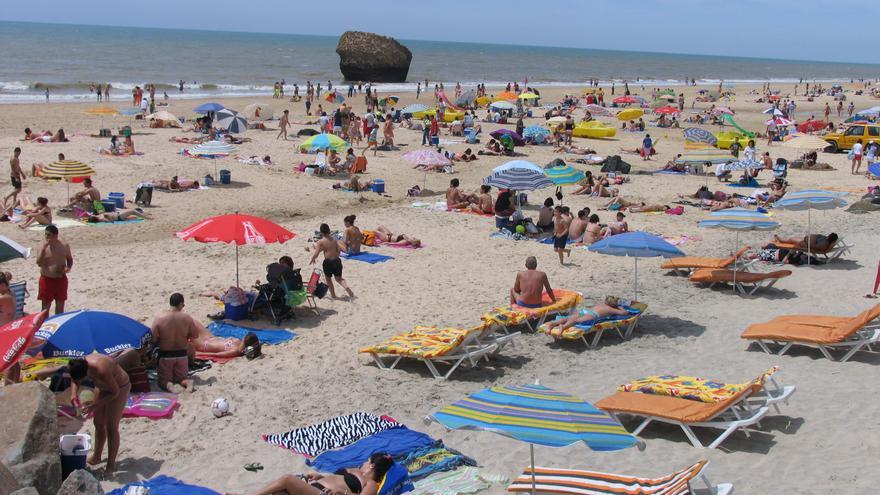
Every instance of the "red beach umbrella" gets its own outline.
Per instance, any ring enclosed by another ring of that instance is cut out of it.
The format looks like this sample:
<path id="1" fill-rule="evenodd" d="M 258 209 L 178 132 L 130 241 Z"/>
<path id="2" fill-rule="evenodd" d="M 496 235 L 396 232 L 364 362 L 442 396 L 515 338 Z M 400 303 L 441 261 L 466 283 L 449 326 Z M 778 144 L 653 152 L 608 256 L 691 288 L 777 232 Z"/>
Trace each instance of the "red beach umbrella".
<path id="1" fill-rule="evenodd" d="M 614 99 L 613 102 L 617 104 L 630 104 L 637 103 L 640 101 L 635 98 L 631 96 L 627 95 L 626 96 L 622 96 Z"/>
<path id="2" fill-rule="evenodd" d="M 819 131 L 827 126 L 827 122 L 818 120 L 808 120 L 797 125 L 797 130 L 804 133 L 815 132 Z"/>
<path id="3" fill-rule="evenodd" d="M 36 330 L 40 328 L 48 313 L 46 310 L 39 313 L 32 314 L 6 324 L 0 330 L 0 372 L 4 371 L 16 363 L 20 355 L 27 350 L 30 343 Z"/>
<path id="4" fill-rule="evenodd" d="M 654 113 L 659 114 L 669 114 L 667 115 L 677 114 L 681 112 L 678 108 L 670 106 L 663 106 L 665 107 L 660 107 L 653 110 Z"/>
<path id="5" fill-rule="evenodd" d="M 220 242 L 225 243 L 234 243 L 236 247 L 236 284 L 239 284 L 238 245 L 262 245 L 274 243 L 284 243 L 297 235 L 268 220 L 250 215 L 235 213 L 206 218 L 176 233 L 177 237 L 184 240 L 194 239 L 199 242 L 206 243 Z"/>

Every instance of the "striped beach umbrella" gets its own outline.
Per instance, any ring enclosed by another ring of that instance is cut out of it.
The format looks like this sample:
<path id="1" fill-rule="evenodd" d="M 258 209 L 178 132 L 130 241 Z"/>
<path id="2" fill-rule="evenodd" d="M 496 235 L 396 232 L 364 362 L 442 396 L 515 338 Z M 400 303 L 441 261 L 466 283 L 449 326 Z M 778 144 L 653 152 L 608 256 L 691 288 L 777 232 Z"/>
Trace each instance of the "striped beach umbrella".
<path id="1" fill-rule="evenodd" d="M 726 163 L 736 160 L 730 153 L 712 148 L 706 148 L 708 149 L 697 150 L 693 150 L 683 154 L 675 159 L 675 163 L 682 164 L 703 164 L 707 163 L 715 164 Z"/>
<path id="2" fill-rule="evenodd" d="M 214 140 L 199 144 L 189 150 L 189 154 L 195 156 L 212 158 L 215 157 L 223 157 L 235 152 L 237 149 L 234 145 L 221 141 Z"/>
<path id="3" fill-rule="evenodd" d="M 536 125 L 532 125 L 525 128 L 523 132 L 523 137 L 537 143 L 540 143 L 544 141 L 550 133 L 550 131 L 543 127 Z"/>
<path id="4" fill-rule="evenodd" d="M 42 168 L 40 172 L 41 177 L 52 179 L 59 179 L 64 180 L 67 184 L 67 190 L 68 202 L 70 198 L 69 190 L 71 181 L 80 178 L 88 177 L 96 173 L 90 166 L 76 160 L 60 160 L 51 163 Z"/>
<path id="5" fill-rule="evenodd" d="M 411 114 L 423 112 L 427 111 L 429 107 L 423 104 L 415 103 L 405 107 L 400 111 L 404 114 Z"/>
<path id="6" fill-rule="evenodd" d="M 545 175 L 543 171 L 537 172 L 533 170 L 518 168 L 513 168 L 494 173 L 483 180 L 482 184 L 498 188 L 519 191 L 535 190 L 553 186 L 555 185 L 553 181 Z"/>
<path id="7" fill-rule="evenodd" d="M 590 112 L 593 116 L 609 116 L 610 114 L 607 108 L 599 105 L 593 104 L 589 104 L 584 107 L 585 110 Z"/>
<path id="8" fill-rule="evenodd" d="M 451 160 L 441 153 L 431 150 L 414 150 L 403 155 L 404 160 L 415 165 L 451 165 Z"/>
<path id="9" fill-rule="evenodd" d="M 0 235 L 0 262 L 8 261 L 13 259 L 22 258 L 29 258 L 32 249 L 23 246 L 5 236 Z"/>
<path id="10" fill-rule="evenodd" d="M 563 185 L 575 184 L 584 179 L 586 174 L 582 171 L 567 165 L 565 166 L 557 166 L 546 169 L 545 172 L 546 176 L 558 186 Z"/>
<path id="11" fill-rule="evenodd" d="M 512 169 L 529 169 L 537 172 L 543 175 L 543 169 L 539 166 L 531 162 L 524 160 L 512 160 L 494 168 L 491 172 L 496 173 Z"/>
<path id="12" fill-rule="evenodd" d="M 514 104 L 509 101 L 503 100 L 495 101 L 489 105 L 493 108 L 503 110 L 512 110 L 516 108 Z"/>
<path id="13" fill-rule="evenodd" d="M 484 389 L 428 415 L 427 420 L 436 422 L 449 429 L 489 431 L 504 436 L 529 443 L 532 469 L 534 474 L 534 444 L 558 448 L 582 442 L 595 451 L 616 451 L 642 444 L 622 427 L 619 422 L 603 411 L 575 396 L 548 388 L 538 384 L 517 386 L 497 386 Z"/>
<path id="14" fill-rule="evenodd" d="M 766 231 L 776 229 L 780 224 L 772 220 L 768 214 L 743 208 L 728 208 L 730 209 L 719 210 L 711 213 L 708 219 L 699 221 L 698 226 L 702 228 L 722 228 L 736 231 L 736 238 L 733 252 L 737 251 L 739 247 L 739 231 L 746 231 L 755 230 Z M 736 279 L 737 263 L 733 264 L 733 281 L 734 291 L 736 291 Z"/>
<path id="15" fill-rule="evenodd" d="M 717 138 L 710 132 L 704 129 L 695 127 L 692 127 L 684 129 L 683 134 L 686 140 L 691 142 L 704 143 L 714 146 L 717 144 Z"/>
<path id="16" fill-rule="evenodd" d="M 668 258 L 685 256 L 683 252 L 662 238 L 642 231 L 635 231 L 610 236 L 592 244 L 588 247 L 589 251 L 607 255 L 633 257 L 634 261 L 634 299 L 638 300 L 638 258 L 649 257 L 659 257 Z"/>
<path id="17" fill-rule="evenodd" d="M 299 148 L 301 152 L 309 151 L 330 149 L 339 152 L 349 147 L 349 143 L 334 134 L 325 133 L 323 134 L 318 134 L 309 138 L 300 145 Z"/>
<path id="18" fill-rule="evenodd" d="M 763 169 L 763 164 L 753 159 L 744 159 L 728 164 L 726 167 L 727 170 L 735 171 L 750 170 Z"/>
<path id="19" fill-rule="evenodd" d="M 807 243 L 808 253 L 810 249 L 811 221 L 811 213 L 812 209 L 823 210 L 835 209 L 847 206 L 847 201 L 843 198 L 848 194 L 840 192 L 814 189 L 815 190 L 804 190 L 786 193 L 782 198 L 774 203 L 774 208 L 796 211 L 801 211 L 806 210 L 808 214 Z"/>
<path id="20" fill-rule="evenodd" d="M 471 89 L 464 92 L 459 96 L 455 98 L 454 103 L 457 106 L 461 107 L 468 106 L 473 103 L 476 97 L 476 90 Z"/>
<path id="21" fill-rule="evenodd" d="M 230 133 L 243 133 L 247 128 L 247 120 L 237 114 L 233 114 L 218 119 L 217 122 L 218 126 Z M 222 112 L 218 112 L 219 115 Z"/>

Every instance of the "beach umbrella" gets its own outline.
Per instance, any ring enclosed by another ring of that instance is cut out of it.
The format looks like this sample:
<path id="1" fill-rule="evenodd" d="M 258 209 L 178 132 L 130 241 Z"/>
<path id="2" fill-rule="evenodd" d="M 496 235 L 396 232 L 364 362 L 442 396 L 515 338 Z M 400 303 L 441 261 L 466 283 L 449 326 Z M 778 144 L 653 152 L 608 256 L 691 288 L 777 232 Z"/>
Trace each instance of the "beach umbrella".
<path id="1" fill-rule="evenodd" d="M 631 108 L 633 109 L 628 109 L 620 111 L 617 115 L 617 119 L 621 121 L 625 121 L 635 119 L 643 116 L 645 111 L 635 108 Z"/>
<path id="2" fill-rule="evenodd" d="M 638 300 L 638 258 L 649 257 L 660 257 L 669 258 L 685 256 L 683 252 L 660 237 L 641 231 L 635 231 L 609 236 L 590 245 L 587 250 L 607 255 L 634 257 L 634 300 Z"/>
<path id="3" fill-rule="evenodd" d="M 67 191 L 68 203 L 70 198 L 69 190 L 70 182 L 76 179 L 81 178 L 88 177 L 96 173 L 90 166 L 76 160 L 61 160 L 50 163 L 41 169 L 40 174 L 41 177 L 52 179 L 63 179 L 67 184 Z"/>
<path id="4" fill-rule="evenodd" d="M 775 107 L 770 107 L 763 111 L 762 113 L 770 115 L 779 116 L 783 116 L 785 115 L 782 111 Z"/>
<path id="5" fill-rule="evenodd" d="M 247 120 L 239 115 L 229 115 L 216 121 L 220 128 L 224 129 L 229 133 L 243 133 L 247 128 Z M 219 115 L 222 112 L 218 112 Z"/>
<path id="6" fill-rule="evenodd" d="M 816 120 L 808 120 L 801 123 L 796 126 L 797 130 L 803 133 L 816 132 L 821 130 L 827 127 L 828 123 L 824 121 Z"/>
<path id="7" fill-rule="evenodd" d="M 765 125 L 769 125 L 773 122 L 775 121 L 778 127 L 785 127 L 793 124 L 793 122 L 783 117 L 775 117 L 775 118 L 765 121 Z"/>
<path id="8" fill-rule="evenodd" d="M 431 150 L 423 149 L 425 150 L 419 150 L 411 151 L 403 155 L 403 159 L 415 165 L 451 165 L 451 160 L 441 153 Z"/>
<path id="9" fill-rule="evenodd" d="M 0 235 L 0 262 L 3 262 L 20 258 L 28 258 L 30 255 L 31 249 L 27 248 L 5 236 Z"/>
<path id="10" fill-rule="evenodd" d="M 211 158 L 214 164 L 214 178 L 217 178 L 216 158 L 223 158 L 236 151 L 238 149 L 231 144 L 221 141 L 215 140 L 199 144 L 189 150 L 189 154 L 194 157 L 205 158 Z"/>
<path id="11" fill-rule="evenodd" d="M 35 332 L 42 324 L 48 314 L 48 311 L 42 311 L 38 313 L 31 314 L 10 322 L 0 328 L 0 372 L 4 371 L 16 363 L 21 354 L 27 351 L 33 339 Z"/>
<path id="12" fill-rule="evenodd" d="M 262 121 L 272 119 L 274 115 L 274 111 L 272 107 L 268 105 L 260 103 L 254 103 L 244 107 L 240 114 L 245 118 L 251 120 Z"/>
<path id="13" fill-rule="evenodd" d="M 500 189 L 506 189 L 518 191 L 527 191 L 540 189 L 555 186 L 554 182 L 546 176 L 543 170 L 537 171 L 524 168 L 513 168 L 495 172 L 484 179 L 482 183 Z"/>
<path id="14" fill-rule="evenodd" d="M 829 143 L 819 137 L 806 134 L 796 134 L 785 138 L 781 144 L 782 147 L 803 150 L 818 150 L 823 149 L 829 146 Z"/>
<path id="15" fill-rule="evenodd" d="M 475 100 L 476 96 L 476 91 L 472 89 L 462 93 L 461 95 L 455 98 L 454 103 L 457 106 L 462 107 L 470 105 Z"/>
<path id="16" fill-rule="evenodd" d="M 512 110 L 516 108 L 514 104 L 510 102 L 505 100 L 497 101 L 490 104 L 492 108 L 504 110 Z"/>
<path id="17" fill-rule="evenodd" d="M 526 100 L 538 99 L 540 96 L 534 93 L 528 92 L 524 93 L 521 93 L 518 97 L 519 99 Z"/>
<path id="18" fill-rule="evenodd" d="M 283 243 L 295 237 L 294 233 L 266 219 L 244 214 L 235 213 L 206 218 L 176 233 L 177 237 L 185 241 L 191 239 L 204 243 L 211 243 L 218 242 L 235 244 L 236 262 L 236 285 L 239 286 L 239 266 L 238 245 L 262 245 L 276 243 Z"/>
<path id="19" fill-rule="evenodd" d="M 694 150 L 683 154 L 675 159 L 675 163 L 682 164 L 703 164 L 708 163 L 712 164 L 727 163 L 733 161 L 734 157 L 726 151 L 718 150 L 714 148 L 708 148 L 701 150 Z"/>
<path id="20" fill-rule="evenodd" d="M 671 115 L 680 113 L 680 110 L 676 107 L 668 106 L 664 106 L 659 108 L 653 109 L 654 113 Z"/>
<path id="21" fill-rule="evenodd" d="M 494 101 L 506 100 L 511 101 L 515 101 L 518 99 L 518 95 L 512 92 L 507 91 L 503 91 L 495 96 Z"/>
<path id="22" fill-rule="evenodd" d="M 227 119 L 238 115 L 238 112 L 232 109 L 224 108 L 214 113 L 213 118 L 214 116 L 214 121 L 218 121 L 223 119 Z"/>
<path id="23" fill-rule="evenodd" d="M 551 167 L 545 170 L 545 175 L 558 186 L 565 185 L 576 184 L 585 178 L 584 172 L 567 165 Z"/>
<path id="24" fill-rule="evenodd" d="M 589 403 L 572 395 L 536 384 L 517 386 L 495 386 L 484 389 L 440 409 L 428 416 L 425 421 L 432 421 L 452 430 L 469 430 L 488 431 L 529 444 L 532 473 L 535 467 L 534 445 L 558 448 L 581 442 L 594 451 L 615 451 L 637 446 L 641 449 L 645 446 L 634 436 L 626 431 L 616 419 Z M 533 473 L 533 493 L 535 490 L 535 481 Z"/>
<path id="25" fill-rule="evenodd" d="M 427 111 L 429 107 L 423 104 L 415 103 L 405 107 L 400 111 L 404 114 L 412 114 L 419 113 Z"/>
<path id="26" fill-rule="evenodd" d="M 722 106 L 718 106 L 720 107 L 715 107 L 712 111 L 712 113 L 717 114 L 735 115 L 734 114 L 734 113 L 730 108 Z"/>
<path id="27" fill-rule="evenodd" d="M 84 357 L 95 352 L 108 355 L 127 349 L 138 349 L 150 341 L 152 335 L 148 326 L 127 316 L 115 313 L 96 310 L 84 309 L 65 313 L 48 318 L 37 330 L 34 337 L 40 346 L 40 351 L 44 357 L 70 357 L 75 358 Z"/>
<path id="28" fill-rule="evenodd" d="M 312 136 L 302 143 L 299 147 L 300 151 L 309 150 L 309 151 L 330 149 L 339 152 L 344 150 L 349 147 L 349 143 L 334 134 L 324 133 Z"/>
<path id="29" fill-rule="evenodd" d="M 704 129 L 695 127 L 692 127 L 684 129 L 683 134 L 686 140 L 691 142 L 704 143 L 714 146 L 717 144 L 717 138 L 710 132 Z"/>
<path id="30" fill-rule="evenodd" d="M 613 99 L 613 103 L 618 104 L 628 104 L 639 103 L 639 100 L 630 95 L 627 95 L 619 97 Z"/>
<path id="31" fill-rule="evenodd" d="M 399 97 L 395 96 L 389 96 L 379 100 L 380 105 L 395 105 L 399 102 Z"/>
<path id="32" fill-rule="evenodd" d="M 210 112 L 216 112 L 220 110 L 224 109 L 224 106 L 218 103 L 206 103 L 194 108 L 194 112 L 200 114 L 206 114 Z"/>
<path id="33" fill-rule="evenodd" d="M 107 107 L 93 107 L 86 110 L 85 109 L 85 113 L 92 116 L 99 116 L 101 119 L 101 128 L 104 128 L 103 121 L 104 117 L 118 115 L 119 113 L 115 108 Z M 140 112 L 139 108 L 137 112 Z"/>
<path id="34" fill-rule="evenodd" d="M 514 131 L 507 129 L 500 129 L 490 133 L 490 137 L 491 136 L 499 140 L 503 136 L 510 136 L 513 140 L 515 145 L 520 146 L 525 145 L 524 137 Z"/>
<path id="35" fill-rule="evenodd" d="M 163 110 L 146 116 L 147 120 L 172 121 L 178 122 L 179 121 L 178 117 L 167 111 Z"/>
<path id="36" fill-rule="evenodd" d="M 880 115 L 880 106 L 875 106 L 859 111 L 854 115 L 864 117 L 867 116 L 876 116 Z"/>
<path id="37" fill-rule="evenodd" d="M 661 94 L 656 97 L 656 99 L 660 100 L 673 101 L 677 98 L 674 94 Z"/>
<path id="38" fill-rule="evenodd" d="M 607 108 L 599 105 L 593 104 L 589 104 L 584 107 L 585 110 L 590 112 L 592 115 L 605 116 L 611 115 Z"/>
<path id="39" fill-rule="evenodd" d="M 544 169 L 537 165 L 531 162 L 524 160 L 512 160 L 494 168 L 491 172 L 496 173 L 513 169 L 527 169 L 535 171 L 542 174 L 544 173 Z"/>
<path id="40" fill-rule="evenodd" d="M 324 97 L 325 100 L 332 103 L 342 103 L 345 99 L 338 91 L 334 90 L 334 91 L 326 93 Z"/>
<path id="41" fill-rule="evenodd" d="M 142 109 L 135 107 L 126 107 L 118 109 L 118 113 L 129 117 L 129 125 L 132 125 L 132 120 L 134 116 L 142 113 Z"/>
<path id="42" fill-rule="evenodd" d="M 710 213 L 709 218 L 698 222 L 698 226 L 702 228 L 721 228 L 729 230 L 734 230 L 736 233 L 734 252 L 739 249 L 739 232 L 756 230 L 767 231 L 776 229 L 780 224 L 772 220 L 768 214 L 743 208 L 738 207 L 720 210 Z M 733 269 L 733 278 L 734 292 L 736 289 L 736 278 L 737 266 L 734 262 Z"/>
<path id="43" fill-rule="evenodd" d="M 810 253 L 811 217 L 811 212 L 813 209 L 822 210 L 837 209 L 847 205 L 847 202 L 844 198 L 848 193 L 814 189 L 787 193 L 780 199 L 773 204 L 774 208 L 778 208 L 786 210 L 799 211 L 807 210 L 808 214 L 807 243 L 807 252 Z"/>
<path id="44" fill-rule="evenodd" d="M 525 128 L 523 132 L 523 138 L 530 139 L 534 142 L 543 142 L 550 133 L 546 128 L 536 125 L 532 125 Z"/>
<path id="45" fill-rule="evenodd" d="M 744 159 L 730 163 L 726 166 L 727 170 L 736 171 L 750 170 L 763 169 L 763 164 L 753 159 Z"/>

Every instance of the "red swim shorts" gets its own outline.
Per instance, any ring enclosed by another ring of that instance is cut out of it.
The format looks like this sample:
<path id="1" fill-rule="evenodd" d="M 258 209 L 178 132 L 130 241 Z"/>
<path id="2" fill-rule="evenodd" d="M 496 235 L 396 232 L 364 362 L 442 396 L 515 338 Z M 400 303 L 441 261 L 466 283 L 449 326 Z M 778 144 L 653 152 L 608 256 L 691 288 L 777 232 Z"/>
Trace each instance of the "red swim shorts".
<path id="1" fill-rule="evenodd" d="M 45 302 L 58 301 L 66 301 L 68 288 L 68 278 L 65 276 L 58 278 L 54 278 L 46 277 L 41 275 L 39 279 L 38 296 L 38 300 Z"/>

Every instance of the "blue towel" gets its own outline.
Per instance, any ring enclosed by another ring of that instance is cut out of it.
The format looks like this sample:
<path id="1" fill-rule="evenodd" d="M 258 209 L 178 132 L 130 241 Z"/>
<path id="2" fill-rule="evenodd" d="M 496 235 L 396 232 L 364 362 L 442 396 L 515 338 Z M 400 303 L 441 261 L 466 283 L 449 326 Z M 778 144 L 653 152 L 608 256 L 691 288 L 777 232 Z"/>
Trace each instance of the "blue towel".
<path id="1" fill-rule="evenodd" d="M 375 253 L 369 252 L 361 252 L 359 253 L 350 254 L 346 253 L 341 253 L 341 256 L 347 259 L 365 262 L 367 263 L 374 264 L 383 262 L 394 259 L 392 256 L 383 255 Z"/>
<path id="2" fill-rule="evenodd" d="M 868 170 L 872 175 L 876 177 L 880 177 L 880 163 L 873 163 L 868 166 Z"/>
<path id="3" fill-rule="evenodd" d="M 753 178 L 751 178 L 748 184 L 741 184 L 737 182 L 735 183 L 731 183 L 725 184 L 729 187 L 748 188 L 756 188 L 760 187 L 759 183 Z"/>
<path id="4" fill-rule="evenodd" d="M 637 315 L 641 313 L 639 310 L 628 306 L 621 306 L 621 309 L 627 310 L 629 313 L 629 315 L 614 315 L 587 322 L 580 323 L 575 325 L 577 327 L 586 330 L 592 328 L 595 324 L 604 322 L 613 321 L 617 321 L 624 320 L 630 318 L 634 315 Z"/>
<path id="5" fill-rule="evenodd" d="M 686 175 L 686 172 L 683 172 L 671 170 L 657 170 L 653 172 L 653 174 L 678 175 Z"/>
<path id="6" fill-rule="evenodd" d="M 391 467 L 386 473 L 379 490 L 378 495 L 399 495 L 413 490 L 414 488 L 406 468 L 394 462 Z"/>
<path id="7" fill-rule="evenodd" d="M 288 330 L 253 329 L 253 328 L 239 326 L 224 322 L 213 322 L 206 327 L 215 336 L 227 338 L 232 337 L 242 339 L 247 333 L 252 332 L 257 335 L 261 343 L 273 345 L 289 341 L 295 338 L 297 334 Z"/>
<path id="8" fill-rule="evenodd" d="M 148 488 L 150 495 L 219 495 L 219 493 L 213 490 L 204 487 L 186 484 L 174 478 L 165 475 L 161 475 L 152 479 L 139 482 L 131 483 L 107 493 L 107 495 L 124 495 L 127 489 L 132 486 L 143 486 Z"/>
<path id="9" fill-rule="evenodd" d="M 307 464 L 318 471 L 327 472 L 334 472 L 341 468 L 348 468 L 360 466 L 373 454 L 383 452 L 396 456 L 406 453 L 414 449 L 434 444 L 434 440 L 426 434 L 403 427 L 386 430 L 364 438 L 341 449 L 325 452 L 310 460 L 306 460 Z"/>
<path id="10" fill-rule="evenodd" d="M 92 226 L 115 225 L 122 224 L 137 223 L 145 221 L 141 218 L 131 218 L 131 219 L 109 222 L 105 222 L 87 223 L 87 225 Z"/>
<path id="11" fill-rule="evenodd" d="M 555 240 L 554 236 L 550 236 L 542 239 L 540 239 L 536 242 L 542 243 L 540 244 L 553 245 L 555 241 Z M 577 243 L 576 242 L 576 241 L 570 238 L 568 238 L 566 244 L 568 245 Z"/>

